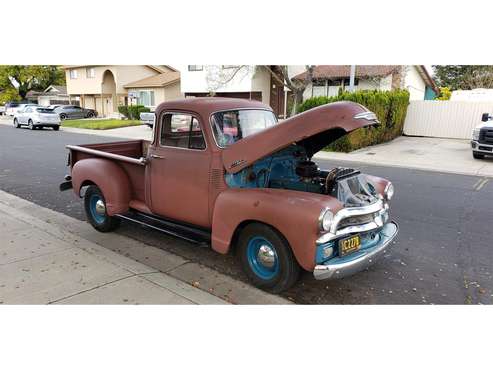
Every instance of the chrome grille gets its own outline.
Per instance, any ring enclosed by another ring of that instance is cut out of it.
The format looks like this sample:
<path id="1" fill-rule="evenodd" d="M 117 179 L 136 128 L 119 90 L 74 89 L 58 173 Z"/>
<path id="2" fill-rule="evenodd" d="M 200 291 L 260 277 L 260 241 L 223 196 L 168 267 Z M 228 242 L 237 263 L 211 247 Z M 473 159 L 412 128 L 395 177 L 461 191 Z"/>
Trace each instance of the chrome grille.
<path id="1" fill-rule="evenodd" d="M 493 128 L 482 128 L 480 131 L 479 142 L 483 144 L 493 144 Z"/>
<path id="2" fill-rule="evenodd" d="M 370 214 L 353 216 L 343 219 L 339 222 L 337 229 L 339 230 L 345 228 L 349 226 L 355 226 L 365 224 L 374 221 L 374 218 L 378 215 L 378 211 Z"/>

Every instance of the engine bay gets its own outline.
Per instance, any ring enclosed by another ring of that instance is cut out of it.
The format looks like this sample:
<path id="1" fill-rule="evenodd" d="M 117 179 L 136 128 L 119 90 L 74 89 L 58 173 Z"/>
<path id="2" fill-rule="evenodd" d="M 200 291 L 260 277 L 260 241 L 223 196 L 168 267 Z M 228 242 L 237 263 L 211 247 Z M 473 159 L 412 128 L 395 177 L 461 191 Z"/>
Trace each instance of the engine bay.
<path id="1" fill-rule="evenodd" d="M 294 144 L 282 150 L 258 161 L 252 165 L 235 174 L 226 174 L 226 182 L 230 187 L 247 188 L 263 188 L 284 189 L 329 195 L 335 197 L 347 207 L 365 206 L 374 202 L 378 199 L 374 185 L 369 181 L 367 177 L 359 171 L 351 168 L 336 167 L 328 171 L 319 169 L 318 165 L 309 158 L 302 146 Z"/>

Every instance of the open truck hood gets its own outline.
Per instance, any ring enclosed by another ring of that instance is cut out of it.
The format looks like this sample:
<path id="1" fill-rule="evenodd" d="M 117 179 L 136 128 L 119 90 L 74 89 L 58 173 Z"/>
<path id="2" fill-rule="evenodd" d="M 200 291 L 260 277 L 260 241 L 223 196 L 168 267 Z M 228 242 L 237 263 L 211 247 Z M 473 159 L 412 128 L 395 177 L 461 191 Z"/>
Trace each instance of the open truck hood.
<path id="1" fill-rule="evenodd" d="M 317 152 L 337 139 L 359 128 L 375 125 L 379 123 L 375 114 L 371 112 L 361 105 L 353 102 L 341 101 L 317 107 L 292 117 L 280 123 L 265 130 L 247 137 L 225 148 L 222 153 L 223 164 L 228 173 L 236 173 L 262 158 L 278 151 L 294 143 L 304 147 L 310 158 Z"/>

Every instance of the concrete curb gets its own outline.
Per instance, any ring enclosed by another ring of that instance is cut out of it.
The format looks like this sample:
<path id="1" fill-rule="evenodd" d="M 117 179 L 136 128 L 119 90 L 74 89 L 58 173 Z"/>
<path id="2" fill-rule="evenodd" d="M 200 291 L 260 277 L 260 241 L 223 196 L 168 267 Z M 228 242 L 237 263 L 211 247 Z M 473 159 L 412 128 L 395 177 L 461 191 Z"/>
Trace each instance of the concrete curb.
<path id="1" fill-rule="evenodd" d="M 58 239 L 81 249 L 134 275 L 170 289 L 170 284 L 176 293 L 193 302 L 208 304 L 218 304 L 226 302 L 240 304 L 292 304 L 292 302 L 276 295 L 272 295 L 221 273 L 166 251 L 140 242 L 116 233 L 98 233 L 87 223 L 40 206 L 0 190 L 0 211 L 8 214 L 29 224 L 33 227 L 43 231 Z M 69 303 L 80 303 L 75 299 Z"/>

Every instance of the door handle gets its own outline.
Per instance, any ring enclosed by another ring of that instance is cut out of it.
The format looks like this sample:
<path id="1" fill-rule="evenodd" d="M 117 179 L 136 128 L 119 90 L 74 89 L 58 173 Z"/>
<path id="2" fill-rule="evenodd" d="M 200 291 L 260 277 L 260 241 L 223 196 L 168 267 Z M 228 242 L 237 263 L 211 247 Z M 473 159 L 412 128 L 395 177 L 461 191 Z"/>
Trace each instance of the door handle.
<path id="1" fill-rule="evenodd" d="M 165 159 L 165 157 L 159 155 L 153 154 L 151 154 L 151 158 L 158 159 Z"/>

